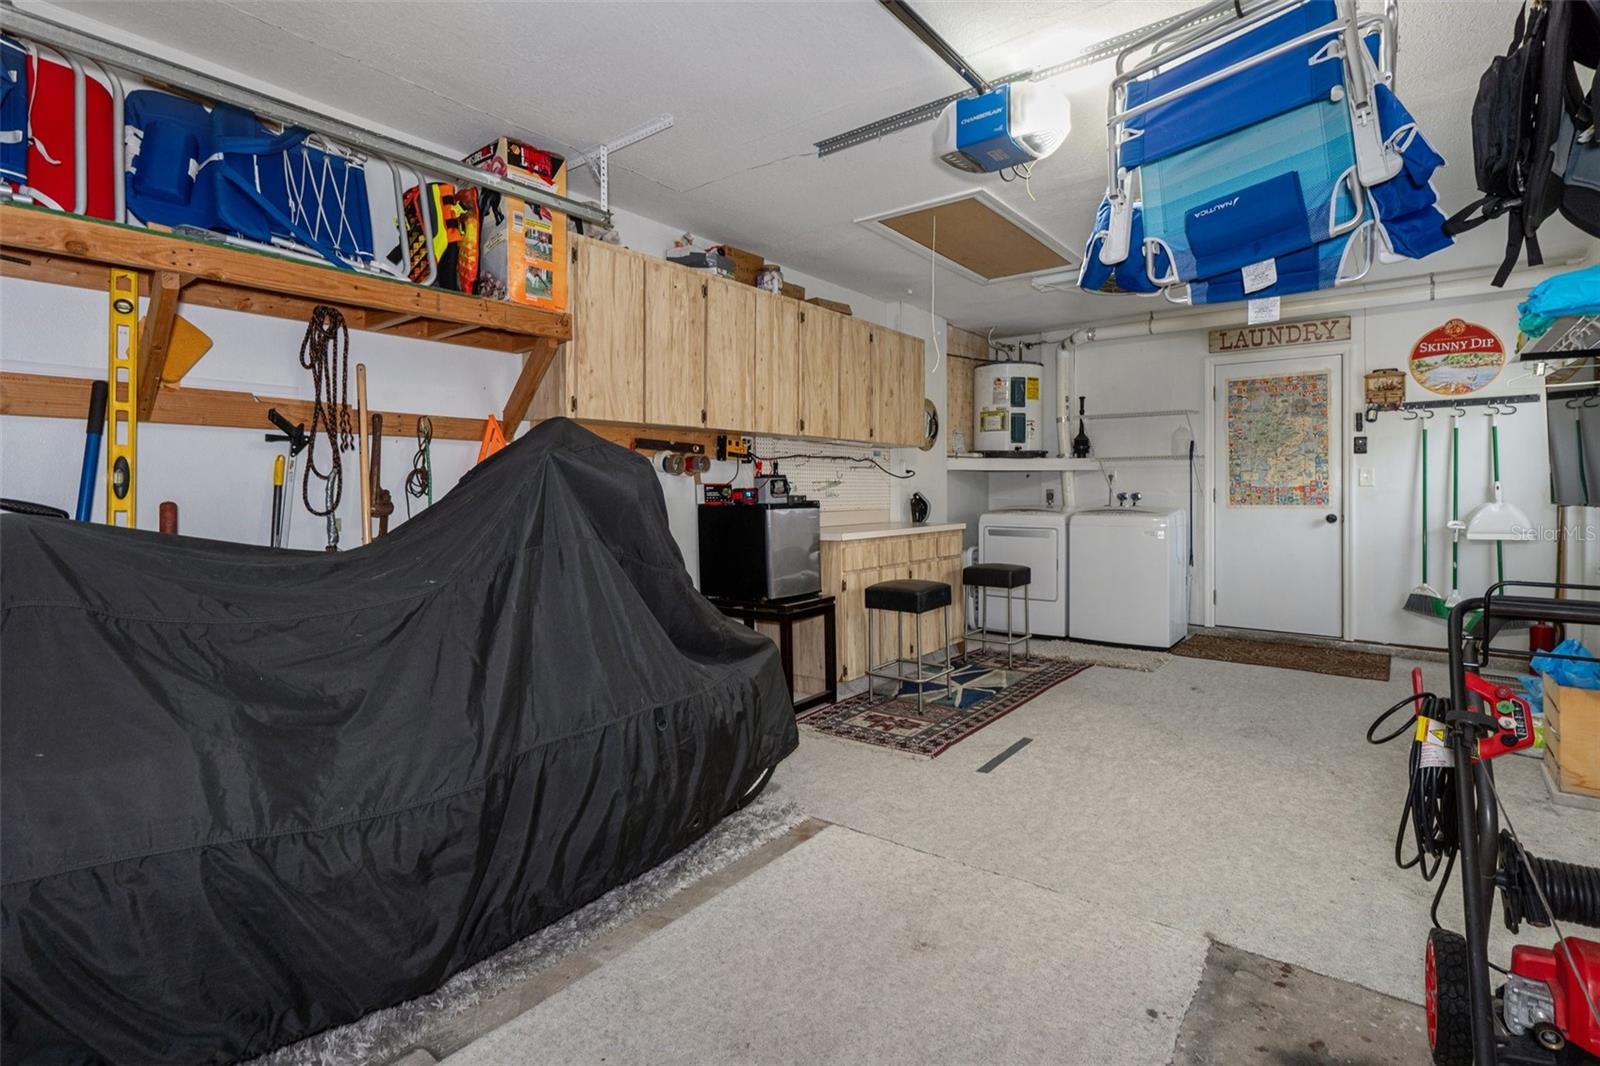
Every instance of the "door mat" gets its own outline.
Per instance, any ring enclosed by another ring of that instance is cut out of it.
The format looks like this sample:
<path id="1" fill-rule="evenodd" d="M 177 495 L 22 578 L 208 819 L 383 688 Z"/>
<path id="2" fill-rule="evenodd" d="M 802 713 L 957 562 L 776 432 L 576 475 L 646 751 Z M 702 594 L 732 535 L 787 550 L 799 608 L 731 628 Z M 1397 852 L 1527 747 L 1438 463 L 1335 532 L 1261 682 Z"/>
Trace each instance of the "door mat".
<path id="1" fill-rule="evenodd" d="M 1390 655 L 1298 643 L 1196 634 L 1190 636 L 1171 649 L 1171 654 L 1187 657 L 1278 668 L 1362 679 L 1385 681 L 1390 679 Z"/>
<path id="2" fill-rule="evenodd" d="M 885 691 L 874 697 L 865 692 L 803 715 L 799 724 L 824 734 L 931 758 L 1021 706 L 1047 690 L 1088 668 L 1088 664 L 1046 659 L 1016 660 L 1007 670 L 1004 654 L 981 650 L 957 659 L 949 695 L 937 683 L 922 686 L 929 692 L 940 691 L 939 697 L 929 697 L 919 713 L 915 697 L 917 685 L 904 681 L 892 700 Z M 889 683 L 878 681 L 881 690 Z"/>

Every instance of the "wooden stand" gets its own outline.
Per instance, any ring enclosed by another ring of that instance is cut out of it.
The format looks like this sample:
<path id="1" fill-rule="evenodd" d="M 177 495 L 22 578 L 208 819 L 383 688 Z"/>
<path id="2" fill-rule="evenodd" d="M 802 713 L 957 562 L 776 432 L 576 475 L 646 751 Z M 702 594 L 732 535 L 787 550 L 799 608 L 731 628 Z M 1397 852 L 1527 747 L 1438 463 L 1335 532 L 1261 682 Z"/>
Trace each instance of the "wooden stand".
<path id="1" fill-rule="evenodd" d="M 712 597 L 710 602 L 724 613 L 769 636 L 775 631 L 784 673 L 797 713 L 818 706 L 829 705 L 837 701 L 836 621 L 834 596 L 819 595 L 802 599 L 775 602 L 755 601 L 738 601 Z M 796 691 L 796 644 L 794 624 L 816 618 L 822 619 L 823 637 L 820 648 L 812 640 L 800 644 L 800 676 L 804 679 L 819 682 L 823 687 L 814 694 L 802 696 Z"/>

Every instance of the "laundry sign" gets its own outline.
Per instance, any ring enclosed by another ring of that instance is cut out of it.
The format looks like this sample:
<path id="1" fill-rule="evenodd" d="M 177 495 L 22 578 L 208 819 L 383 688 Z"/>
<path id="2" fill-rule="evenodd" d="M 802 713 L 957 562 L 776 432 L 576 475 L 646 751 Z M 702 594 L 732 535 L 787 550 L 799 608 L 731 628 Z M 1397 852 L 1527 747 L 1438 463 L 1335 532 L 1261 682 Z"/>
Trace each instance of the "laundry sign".
<path id="1" fill-rule="evenodd" d="M 1351 336 L 1349 316 L 1335 316 L 1294 322 L 1277 322 L 1208 331 L 1209 351 L 1213 353 L 1226 353 L 1273 347 L 1314 345 L 1349 340 Z"/>
<path id="2" fill-rule="evenodd" d="M 1504 343 L 1487 327 L 1456 318 L 1426 333 L 1413 346 L 1409 360 L 1410 374 L 1421 386 L 1434 393 L 1447 396 L 1468 394 L 1486 387 L 1497 377 L 1505 362 L 1506 354 Z"/>

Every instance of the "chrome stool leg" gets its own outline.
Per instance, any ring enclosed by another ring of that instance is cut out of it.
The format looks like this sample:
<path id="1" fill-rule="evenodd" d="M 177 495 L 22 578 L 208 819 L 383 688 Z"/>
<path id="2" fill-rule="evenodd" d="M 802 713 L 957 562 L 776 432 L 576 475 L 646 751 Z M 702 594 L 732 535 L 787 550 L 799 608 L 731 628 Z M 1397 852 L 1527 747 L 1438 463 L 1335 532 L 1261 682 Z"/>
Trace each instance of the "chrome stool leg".
<path id="1" fill-rule="evenodd" d="M 1007 669 L 1011 668 L 1013 660 L 1014 633 L 1013 624 L 1013 589 L 1008 585 L 1006 591 L 1006 611 L 1007 639 L 1006 643 L 1007 653 Z"/>
<path id="2" fill-rule="evenodd" d="M 922 714 L 925 696 L 922 679 L 924 675 L 923 658 L 923 650 L 920 625 L 920 615 L 914 617 L 914 637 L 916 656 L 916 663 L 917 707 L 919 715 Z"/>
<path id="3" fill-rule="evenodd" d="M 1024 660 L 1031 660 L 1031 622 L 1029 616 L 1029 606 L 1030 598 L 1028 585 L 1023 586 L 1024 604 Z"/>

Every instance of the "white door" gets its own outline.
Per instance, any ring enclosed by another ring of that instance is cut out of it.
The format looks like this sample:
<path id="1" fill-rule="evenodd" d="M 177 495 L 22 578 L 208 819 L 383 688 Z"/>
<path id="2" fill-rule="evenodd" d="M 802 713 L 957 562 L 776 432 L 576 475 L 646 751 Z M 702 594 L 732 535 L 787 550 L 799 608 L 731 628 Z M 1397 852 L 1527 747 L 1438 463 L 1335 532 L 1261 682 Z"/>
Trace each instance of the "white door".
<path id="1" fill-rule="evenodd" d="M 1342 635 L 1343 488 L 1342 481 L 1342 357 L 1336 352 L 1267 360 L 1220 361 L 1213 364 L 1212 440 L 1214 621 L 1216 625 L 1338 637 Z"/>

